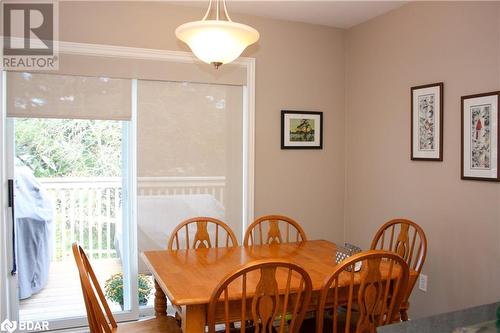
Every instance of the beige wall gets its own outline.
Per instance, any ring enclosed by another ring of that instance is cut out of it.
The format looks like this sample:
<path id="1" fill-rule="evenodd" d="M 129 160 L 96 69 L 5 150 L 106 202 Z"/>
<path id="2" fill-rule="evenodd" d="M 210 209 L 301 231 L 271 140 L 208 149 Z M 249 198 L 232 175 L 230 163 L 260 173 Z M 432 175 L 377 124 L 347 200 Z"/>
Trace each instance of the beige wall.
<path id="1" fill-rule="evenodd" d="M 345 215 L 346 239 L 368 247 L 371 236 L 384 221 L 396 217 L 408 217 L 419 223 L 425 229 L 429 243 L 429 253 L 423 272 L 429 276 L 428 292 L 415 291 L 412 298 L 411 316 L 416 317 L 498 300 L 500 296 L 500 184 L 460 180 L 460 95 L 499 90 L 499 32 L 499 3 L 467 3 L 435 2 L 411 4 L 349 30 L 346 37 L 346 182 Z M 413 162 L 409 160 L 410 138 L 410 86 L 444 81 L 444 162 Z"/>
<path id="2" fill-rule="evenodd" d="M 299 220 L 311 238 L 325 238 L 340 242 L 343 238 L 344 154 L 344 34 L 342 30 L 311 25 L 244 16 L 232 15 L 233 19 L 252 25 L 261 32 L 261 40 L 246 51 L 244 55 L 256 58 L 256 133 L 255 214 L 280 213 L 289 215 Z M 189 51 L 187 47 L 174 37 L 174 28 L 187 21 L 201 19 L 205 9 L 171 5 L 161 2 L 60 2 L 60 39 L 67 41 Z M 324 149 L 320 151 L 280 151 L 280 109 L 316 110 L 324 112 Z"/>

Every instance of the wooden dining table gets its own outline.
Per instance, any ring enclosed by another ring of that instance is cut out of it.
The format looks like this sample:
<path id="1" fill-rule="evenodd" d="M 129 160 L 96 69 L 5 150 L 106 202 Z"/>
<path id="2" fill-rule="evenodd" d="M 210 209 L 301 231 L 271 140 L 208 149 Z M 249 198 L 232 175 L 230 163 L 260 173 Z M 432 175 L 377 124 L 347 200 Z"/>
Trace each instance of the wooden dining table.
<path id="1" fill-rule="evenodd" d="M 222 279 L 242 265 L 260 259 L 286 259 L 304 268 L 310 276 L 312 281 L 313 295 L 309 310 L 313 311 L 317 305 L 317 299 L 325 278 L 331 275 L 335 269 L 336 265 L 335 261 L 336 247 L 334 243 L 324 240 L 313 240 L 301 242 L 244 247 L 191 249 L 187 250 L 175 250 L 149 251 L 142 253 L 142 258 L 153 275 L 155 282 L 155 316 L 161 316 L 166 315 L 166 296 L 179 311 L 182 319 L 182 329 L 184 333 L 200 333 L 205 332 L 208 302 L 215 288 Z M 234 307 L 233 318 L 237 319 L 240 312 L 239 307 Z M 416 271 L 410 271 L 410 279 L 416 279 L 417 275 Z"/>

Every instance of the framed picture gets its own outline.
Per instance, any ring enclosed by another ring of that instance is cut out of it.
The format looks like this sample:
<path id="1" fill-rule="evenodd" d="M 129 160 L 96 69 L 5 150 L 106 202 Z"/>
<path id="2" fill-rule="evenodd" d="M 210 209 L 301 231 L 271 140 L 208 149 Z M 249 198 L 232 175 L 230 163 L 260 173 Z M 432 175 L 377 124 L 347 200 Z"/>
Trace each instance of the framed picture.
<path id="1" fill-rule="evenodd" d="M 411 88 L 411 160 L 430 161 L 443 161 L 443 82 L 418 86 Z"/>
<path id="2" fill-rule="evenodd" d="M 322 135 L 323 112 L 298 111 L 281 110 L 281 149 L 322 149 L 323 142 Z"/>
<path id="3" fill-rule="evenodd" d="M 495 92 L 466 96 L 461 97 L 462 114 L 461 121 L 462 126 L 461 133 L 461 156 L 462 160 L 461 165 L 461 178 L 469 180 L 500 181 L 498 166 L 498 159 L 500 142 L 499 140 L 498 129 L 500 125 L 498 111 L 500 92 Z"/>

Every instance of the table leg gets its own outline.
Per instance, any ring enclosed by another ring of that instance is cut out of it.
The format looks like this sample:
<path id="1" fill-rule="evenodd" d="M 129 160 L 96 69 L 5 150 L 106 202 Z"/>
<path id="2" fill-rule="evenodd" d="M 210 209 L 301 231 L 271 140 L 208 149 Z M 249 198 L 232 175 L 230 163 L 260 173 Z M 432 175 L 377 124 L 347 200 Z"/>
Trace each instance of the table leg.
<path id="1" fill-rule="evenodd" d="M 166 313 L 167 307 L 167 302 L 165 293 L 163 291 L 160 286 L 155 279 L 154 283 L 155 287 L 155 306 L 154 304 L 155 310 L 155 315 L 156 317 L 165 316 L 168 314 Z"/>
<path id="2" fill-rule="evenodd" d="M 186 306 L 182 306 L 182 329 L 183 333 L 205 333 L 206 317 L 206 310 L 205 305 L 188 305 Z"/>

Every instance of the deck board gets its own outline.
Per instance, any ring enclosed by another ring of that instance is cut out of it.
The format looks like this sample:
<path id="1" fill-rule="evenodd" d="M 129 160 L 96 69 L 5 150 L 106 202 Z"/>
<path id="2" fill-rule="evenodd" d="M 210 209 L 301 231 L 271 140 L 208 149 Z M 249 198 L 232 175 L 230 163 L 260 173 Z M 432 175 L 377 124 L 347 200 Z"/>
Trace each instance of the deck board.
<path id="1" fill-rule="evenodd" d="M 29 298 L 20 301 L 20 310 L 19 314 L 21 320 L 50 320 L 64 318 L 84 316 L 86 315 L 84 303 L 77 269 L 74 261 L 64 261 L 60 262 L 52 262 L 49 272 L 49 276 L 47 285 L 43 290 Z M 114 274 L 122 271 L 121 263 L 119 259 L 101 259 L 92 261 L 92 265 L 99 280 L 101 287 L 104 288 L 104 281 Z M 120 310 L 119 305 L 110 302 L 111 310 Z"/>

